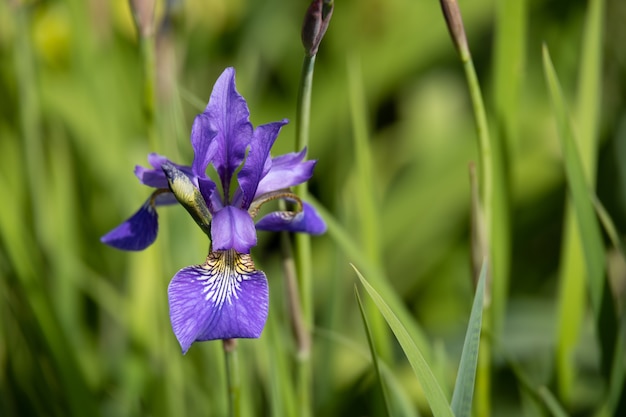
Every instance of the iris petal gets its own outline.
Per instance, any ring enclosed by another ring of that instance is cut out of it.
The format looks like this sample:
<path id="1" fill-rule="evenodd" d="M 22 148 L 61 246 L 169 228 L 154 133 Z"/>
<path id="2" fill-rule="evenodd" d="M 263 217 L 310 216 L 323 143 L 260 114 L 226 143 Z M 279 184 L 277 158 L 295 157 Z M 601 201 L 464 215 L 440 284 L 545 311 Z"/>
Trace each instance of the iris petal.
<path id="1" fill-rule="evenodd" d="M 276 139 L 281 129 L 288 122 L 285 118 L 284 120 L 263 125 L 257 127 L 254 132 L 249 152 L 242 168 L 238 175 L 238 180 L 240 188 L 240 193 L 234 197 L 233 204 L 244 209 L 248 208 L 253 200 L 258 185 L 262 177 L 266 175 L 271 169 L 271 165 L 270 150 Z"/>
<path id="2" fill-rule="evenodd" d="M 202 177 L 206 175 L 206 170 L 216 152 L 217 144 L 218 143 L 213 140 L 217 134 L 217 131 L 212 127 L 210 117 L 205 113 L 200 113 L 194 120 L 191 132 L 191 141 L 194 152 L 194 159 L 192 165 L 193 173 L 198 176 Z"/>
<path id="3" fill-rule="evenodd" d="M 215 84 L 208 104 L 204 112 L 207 116 L 211 123 L 211 128 L 215 130 L 216 134 L 213 140 L 216 142 L 215 153 L 211 161 L 216 169 L 221 180 L 224 192 L 228 193 L 232 176 L 235 171 L 244 160 L 246 149 L 252 137 L 253 131 L 252 125 L 249 120 L 249 111 L 245 99 L 237 92 L 235 84 L 235 72 L 233 68 L 227 68 L 220 76 Z"/>
<path id="4" fill-rule="evenodd" d="M 250 256 L 233 250 L 210 252 L 205 264 L 183 268 L 173 278 L 168 289 L 168 295 L 172 328 L 185 354 L 193 342 L 219 339 L 238 338 L 258 338 L 261 334 L 267 318 L 269 301 L 267 280 L 264 273 L 256 270 Z"/>
<path id="5" fill-rule="evenodd" d="M 191 167 L 175 164 L 165 157 L 156 153 L 152 153 L 148 155 L 148 162 L 152 165 L 153 169 L 147 168 L 137 165 L 134 170 L 135 174 L 142 184 L 152 187 L 166 189 L 168 188 L 168 181 L 161 167 L 164 163 L 169 162 L 177 168 L 185 173 L 192 181 L 195 177 L 192 172 Z"/>
<path id="6" fill-rule="evenodd" d="M 121 250 L 137 251 L 145 249 L 155 241 L 158 230 L 158 216 L 155 207 L 151 204 L 152 196 L 135 214 L 111 231 L 100 238 L 101 242 Z"/>
<path id="7" fill-rule="evenodd" d="M 231 206 L 226 206 L 221 210 L 214 214 L 211 229 L 212 245 L 214 250 L 221 250 L 234 249 L 238 252 L 243 253 L 249 253 L 251 248 L 256 245 L 256 232 L 253 220 L 247 211 Z"/>
<path id="8" fill-rule="evenodd" d="M 317 235 L 325 233 L 327 227 L 325 222 L 313 207 L 307 203 L 303 201 L 303 210 L 297 213 L 276 211 L 268 214 L 259 220 L 256 224 L 256 230 L 275 231 L 279 231 L 302 232 Z"/>
<path id="9" fill-rule="evenodd" d="M 255 195 L 255 197 L 266 193 L 294 186 L 305 182 L 311 178 L 316 162 L 315 160 L 302 161 L 306 153 L 306 148 L 298 153 L 289 153 L 272 159 L 272 163 L 271 168 L 259 183 Z"/>

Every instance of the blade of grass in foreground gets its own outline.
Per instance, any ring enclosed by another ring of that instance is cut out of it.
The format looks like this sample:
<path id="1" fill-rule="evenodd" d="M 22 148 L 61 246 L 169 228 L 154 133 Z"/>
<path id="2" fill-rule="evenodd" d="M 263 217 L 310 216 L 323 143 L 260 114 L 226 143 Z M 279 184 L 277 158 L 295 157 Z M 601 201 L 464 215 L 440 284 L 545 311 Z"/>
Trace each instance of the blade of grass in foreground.
<path id="1" fill-rule="evenodd" d="M 370 351 L 378 383 L 382 393 L 386 411 L 388 416 L 394 415 L 393 414 L 390 409 L 389 397 L 381 375 L 381 371 L 379 363 L 378 356 L 376 352 L 372 333 L 367 318 L 362 301 L 359 294 L 358 289 L 355 284 L 354 292 L 355 290 L 355 297 L 357 301 L 365 330 Z"/>
<path id="2" fill-rule="evenodd" d="M 544 44 L 543 51 L 544 71 L 552 100 L 561 144 L 568 186 L 578 222 L 578 226 L 581 238 L 588 279 L 588 286 L 602 353 L 602 371 L 607 376 L 610 372 L 616 341 L 616 319 L 613 299 L 605 279 L 605 253 L 599 223 L 595 214 L 583 166 L 570 124 L 569 116 L 557 76 L 550 58 L 548 48 Z"/>
<path id="3" fill-rule="evenodd" d="M 472 403 L 479 349 L 482 320 L 483 305 L 487 267 L 486 261 L 483 261 L 469 321 L 460 361 L 459 369 L 451 402 L 451 407 L 456 417 L 470 417 L 472 410 Z"/>
<path id="4" fill-rule="evenodd" d="M 423 356 L 417 347 L 403 324 L 398 318 L 379 294 L 369 283 L 353 265 L 352 265 L 359 279 L 391 328 L 402 348 L 417 377 L 432 410 L 434 417 L 454 417 L 452 410 L 440 386 Z"/>

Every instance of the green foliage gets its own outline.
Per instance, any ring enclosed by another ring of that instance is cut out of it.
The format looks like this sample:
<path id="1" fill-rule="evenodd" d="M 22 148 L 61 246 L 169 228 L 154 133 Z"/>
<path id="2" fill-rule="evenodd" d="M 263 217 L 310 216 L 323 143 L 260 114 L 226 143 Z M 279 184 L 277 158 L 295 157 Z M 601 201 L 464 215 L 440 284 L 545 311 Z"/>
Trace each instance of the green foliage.
<path id="1" fill-rule="evenodd" d="M 150 194 L 132 175 L 135 164 L 146 165 L 146 154 L 155 151 L 185 165 L 193 161 L 188 139 L 193 118 L 204 106 L 216 78 L 227 65 L 236 67 L 238 88 L 248 100 L 254 125 L 289 117 L 274 152 L 294 151 L 296 106 L 303 53 L 299 30 L 308 2 L 191 0 L 158 3 L 157 22 L 169 15 L 150 56 L 150 44 L 137 40 L 127 1 L 17 0 L 0 4 L 0 416 L 116 416 L 227 415 L 227 378 L 221 342 L 199 343 L 183 356 L 171 331 L 166 297 L 168 281 L 182 267 L 203 262 L 208 248 L 206 237 L 181 207 L 161 209 L 158 242 L 141 253 L 121 253 L 101 244 L 99 238 L 140 206 Z M 391 415 L 430 415 L 433 401 L 437 412 L 448 416 L 473 297 L 468 163 L 478 161 L 475 121 L 467 85 L 437 2 L 401 0 L 335 0 L 333 17 L 317 56 L 311 106 L 309 157 L 318 161 L 308 192 L 327 220 L 329 233 L 311 239 L 310 319 L 314 321 L 310 370 L 312 415 L 382 415 L 388 406 Z M 623 26 L 626 10 L 621 0 L 497 2 L 478 0 L 460 4 L 493 144 L 493 218 L 490 228 L 493 282 L 488 332 L 489 386 L 476 385 L 473 402 L 485 397 L 493 415 L 625 415 L 624 364 L 626 267 L 619 253 L 626 226 L 624 131 L 626 84 Z M 253 257 L 270 279 L 270 316 L 261 340 L 240 340 L 238 349 L 241 415 L 298 416 L 300 412 L 296 349 L 290 328 L 277 235 L 261 233 Z M 422 388 L 376 306 L 368 297 L 364 304 L 380 375 L 375 373 L 353 289 L 355 278 L 349 263 L 356 265 L 379 295 L 386 314 L 403 324 L 402 344 L 435 383 Z M 558 72 L 541 52 L 545 41 Z M 145 85 L 154 76 L 155 96 Z"/>

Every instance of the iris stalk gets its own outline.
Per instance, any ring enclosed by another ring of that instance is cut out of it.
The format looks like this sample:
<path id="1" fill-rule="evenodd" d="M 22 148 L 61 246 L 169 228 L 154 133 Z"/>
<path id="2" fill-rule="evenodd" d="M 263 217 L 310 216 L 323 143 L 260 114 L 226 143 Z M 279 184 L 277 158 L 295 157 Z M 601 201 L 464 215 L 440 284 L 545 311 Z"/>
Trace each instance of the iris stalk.
<path id="1" fill-rule="evenodd" d="M 239 365 L 236 339 L 223 339 L 223 347 L 225 360 L 228 389 L 229 407 L 229 417 L 238 417 L 241 415 L 240 388 Z"/>
<path id="2" fill-rule="evenodd" d="M 297 359 L 297 387 L 300 415 L 306 417 L 311 415 L 312 407 L 311 403 L 312 375 L 310 355 L 311 345 L 311 330 L 313 326 L 313 300 L 311 262 L 311 243 L 309 237 L 298 233 L 295 237 L 295 271 L 299 280 L 301 296 L 298 297 L 293 268 L 291 242 L 285 234 L 282 238 L 287 291 L 290 301 L 291 317 L 298 350 Z M 301 35 L 305 52 L 297 100 L 296 119 L 296 133 L 295 148 L 296 152 L 307 148 L 309 141 L 309 133 L 311 106 L 312 85 L 316 56 L 321 41 L 328 27 L 333 10 L 333 0 L 313 0 L 305 14 Z M 301 200 L 307 198 L 307 185 L 303 183 L 295 187 L 295 193 Z"/>
<path id="3" fill-rule="evenodd" d="M 312 375 L 310 355 L 311 343 L 310 331 L 313 325 L 313 302 L 311 262 L 311 248 L 310 237 L 298 233 L 295 237 L 295 267 L 296 277 L 288 273 L 286 275 L 287 290 L 290 297 L 292 324 L 295 334 L 298 349 L 297 360 L 297 392 L 300 415 L 305 417 L 311 415 L 311 407 Z M 296 120 L 296 136 L 295 151 L 306 148 L 309 141 L 310 114 L 312 85 L 315 61 L 315 55 L 310 56 L 306 55 L 303 64 L 297 103 Z M 286 263 L 289 259 L 292 251 L 287 236 L 283 236 L 283 249 Z M 295 194 L 301 199 L 307 198 L 307 185 L 303 183 L 295 188 Z M 300 288 L 300 297 L 298 297 L 298 289 L 294 282 L 298 279 Z"/>
<path id="4" fill-rule="evenodd" d="M 491 343 L 490 338 L 485 336 L 490 334 L 493 321 L 493 311 L 490 306 L 491 292 L 491 281 L 492 262 L 490 254 L 491 230 L 493 220 L 492 215 L 492 208 L 494 203 L 493 192 L 493 165 L 491 143 L 485 110 L 480 87 L 467 41 L 460 10 L 456 0 L 441 0 L 440 2 L 451 37 L 463 66 L 468 86 L 476 123 L 479 151 L 479 178 L 482 201 L 482 216 L 484 220 L 484 241 L 482 246 L 488 259 L 487 283 L 485 297 L 485 308 L 482 329 L 476 387 L 476 416 L 490 416 L 490 371 Z"/>
<path id="5" fill-rule="evenodd" d="M 152 0 L 131 0 L 130 4 L 133 14 L 135 26 L 138 38 L 142 63 L 143 77 L 143 97 L 144 115 L 146 123 L 147 133 L 151 147 L 157 149 L 157 139 L 155 121 L 155 110 L 156 106 L 155 87 L 156 82 L 155 31 L 155 21 L 154 12 L 155 2 Z"/>

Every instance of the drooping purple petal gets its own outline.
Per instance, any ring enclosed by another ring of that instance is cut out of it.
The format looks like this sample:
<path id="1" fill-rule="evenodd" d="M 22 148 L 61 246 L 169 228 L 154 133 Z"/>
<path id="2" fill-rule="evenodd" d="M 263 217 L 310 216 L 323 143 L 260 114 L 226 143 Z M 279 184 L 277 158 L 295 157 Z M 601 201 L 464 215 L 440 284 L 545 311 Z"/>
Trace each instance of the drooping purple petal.
<path id="1" fill-rule="evenodd" d="M 274 122 L 259 126 L 254 131 L 248 154 L 241 170 L 238 175 L 239 189 L 233 200 L 233 205 L 246 209 L 249 207 L 254 198 L 257 187 L 261 179 L 270 171 L 272 162 L 270 155 L 270 150 L 276 139 L 281 129 L 289 120 L 285 119 L 279 122 Z"/>
<path id="2" fill-rule="evenodd" d="M 231 206 L 227 206 L 215 213 L 213 219 L 211 227 L 212 246 L 214 250 L 224 250 L 233 249 L 240 253 L 249 253 L 251 248 L 256 245 L 256 232 L 254 223 L 248 212 L 245 210 Z"/>
<path id="3" fill-rule="evenodd" d="M 215 84 L 208 104 L 204 112 L 209 119 L 212 127 L 216 132 L 214 139 L 216 143 L 215 154 L 211 161 L 216 169 L 221 180 L 225 194 L 225 201 L 228 201 L 228 194 L 232 176 L 235 171 L 244 160 L 246 149 L 252 137 L 253 129 L 249 119 L 249 111 L 245 99 L 237 92 L 235 84 L 235 72 L 233 68 L 227 68 L 220 76 Z"/>
<path id="4" fill-rule="evenodd" d="M 325 233 L 327 227 L 324 221 L 312 206 L 305 202 L 303 204 L 303 210 L 295 215 L 291 213 L 278 211 L 267 214 L 256 223 L 256 230 L 275 231 L 280 231 L 301 232 L 316 235 Z"/>
<path id="5" fill-rule="evenodd" d="M 156 238 L 158 230 L 158 216 L 155 208 L 151 203 L 152 198 L 143 204 L 141 208 L 127 220 L 100 238 L 101 242 L 118 249 L 132 251 L 136 251 L 143 250 L 154 242 Z"/>
<path id="6" fill-rule="evenodd" d="M 148 156 L 148 162 L 152 165 L 153 169 L 147 168 L 137 165 L 135 168 L 135 174 L 142 184 L 152 187 L 166 189 L 168 188 L 168 182 L 161 167 L 164 163 L 169 162 L 193 179 L 195 177 L 192 172 L 191 167 L 175 164 L 165 157 L 156 153 L 150 153 Z"/>
<path id="7" fill-rule="evenodd" d="M 260 181 L 255 194 L 255 197 L 266 193 L 294 186 L 305 182 L 311 178 L 316 162 L 315 160 L 302 161 L 306 153 L 306 148 L 300 152 L 282 155 L 272 159 L 272 164 L 270 170 Z"/>
<path id="8" fill-rule="evenodd" d="M 181 346 L 185 354 L 193 342 L 229 338 L 258 338 L 261 334 L 267 318 L 269 301 L 267 280 L 264 273 L 256 270 L 250 256 L 230 250 L 210 253 L 205 264 L 183 268 L 177 273 L 169 284 L 168 295 L 172 328 Z"/>
<path id="9" fill-rule="evenodd" d="M 206 176 L 206 169 L 216 153 L 218 144 L 214 139 L 217 133 L 211 122 L 210 116 L 205 112 L 196 116 L 193 123 L 191 133 L 191 141 L 194 152 L 194 159 L 192 165 L 193 173 L 200 177 Z"/>

